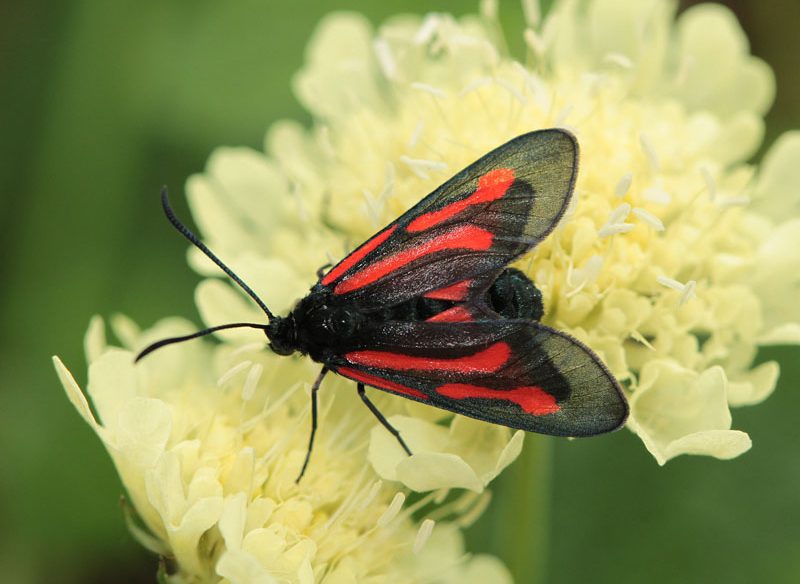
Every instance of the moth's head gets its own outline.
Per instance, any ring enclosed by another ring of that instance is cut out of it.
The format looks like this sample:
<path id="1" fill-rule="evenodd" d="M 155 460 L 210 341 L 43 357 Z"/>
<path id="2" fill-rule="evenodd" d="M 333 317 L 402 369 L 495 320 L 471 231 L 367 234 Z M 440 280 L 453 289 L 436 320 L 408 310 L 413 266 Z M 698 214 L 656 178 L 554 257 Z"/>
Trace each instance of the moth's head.
<path id="1" fill-rule="evenodd" d="M 269 341 L 269 346 L 272 351 L 279 355 L 285 356 L 290 355 L 295 352 L 297 348 L 296 339 L 296 328 L 294 318 L 290 315 L 286 317 L 273 316 L 264 330 Z"/>

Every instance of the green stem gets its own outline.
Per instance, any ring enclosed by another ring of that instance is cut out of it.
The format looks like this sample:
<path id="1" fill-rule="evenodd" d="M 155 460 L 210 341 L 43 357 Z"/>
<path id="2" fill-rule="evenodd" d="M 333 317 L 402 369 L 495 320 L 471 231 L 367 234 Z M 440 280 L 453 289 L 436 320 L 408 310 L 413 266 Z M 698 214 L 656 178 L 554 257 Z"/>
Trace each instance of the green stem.
<path id="1" fill-rule="evenodd" d="M 501 475 L 496 484 L 492 484 L 493 500 L 488 512 L 476 525 L 469 538 L 470 548 L 491 553 L 502 559 L 510 570 L 516 584 L 542 584 L 547 581 L 547 562 L 549 555 L 549 547 L 553 441 L 550 437 L 528 434 L 525 441 L 525 447 L 516 462 Z"/>

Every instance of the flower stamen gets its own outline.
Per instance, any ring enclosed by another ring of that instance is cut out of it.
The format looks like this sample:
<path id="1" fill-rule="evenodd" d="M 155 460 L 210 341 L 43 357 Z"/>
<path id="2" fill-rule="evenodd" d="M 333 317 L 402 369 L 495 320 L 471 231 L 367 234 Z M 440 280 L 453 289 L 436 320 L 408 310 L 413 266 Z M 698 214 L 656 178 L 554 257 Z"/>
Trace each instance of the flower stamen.
<path id="1" fill-rule="evenodd" d="M 610 64 L 616 65 L 623 69 L 629 70 L 634 68 L 634 64 L 632 60 L 627 56 L 621 53 L 611 52 L 606 54 L 603 58 L 603 62 Z"/>
<path id="2" fill-rule="evenodd" d="M 247 402 L 252 399 L 263 372 L 263 365 L 259 363 L 252 364 L 252 366 L 246 378 L 242 388 L 241 395 L 243 402 Z"/>
<path id="3" fill-rule="evenodd" d="M 751 197 L 744 195 L 734 196 L 716 200 L 717 205 L 721 208 L 743 207 L 748 206 L 751 202 Z"/>
<path id="4" fill-rule="evenodd" d="M 715 200 L 717 191 L 716 182 L 709 168 L 705 166 L 700 167 L 700 172 L 705 183 L 709 198 L 709 200 L 713 202 Z"/>
<path id="5" fill-rule="evenodd" d="M 666 287 L 674 290 L 680 293 L 679 302 L 679 306 L 683 305 L 691 299 L 695 297 L 696 284 L 696 280 L 688 280 L 685 284 L 671 278 L 664 276 L 659 276 L 655 279 L 658 283 Z"/>
<path id="6" fill-rule="evenodd" d="M 401 510 L 406 497 L 403 492 L 397 492 L 394 496 L 390 504 L 377 520 L 376 525 L 379 527 L 384 527 L 390 524 L 393 519 L 398 515 Z"/>
<path id="7" fill-rule="evenodd" d="M 440 25 L 442 18 L 439 13 L 430 13 L 425 15 L 421 25 L 412 40 L 413 44 L 420 45 L 427 44 L 432 39 Z"/>
<path id="8" fill-rule="evenodd" d="M 423 92 L 428 94 L 437 99 L 447 99 L 448 95 L 445 91 L 437 88 L 429 84 L 420 82 L 412 82 L 410 85 L 412 88 Z"/>
<path id="9" fill-rule="evenodd" d="M 407 143 L 407 149 L 414 149 L 418 143 L 421 136 L 423 132 L 425 127 L 425 123 L 423 119 L 420 119 L 417 123 Z"/>
<path id="10" fill-rule="evenodd" d="M 377 59 L 383 73 L 387 80 L 392 81 L 396 80 L 398 69 L 397 63 L 391 50 L 389 43 L 384 39 L 378 36 L 373 43 L 373 48 Z"/>
<path id="11" fill-rule="evenodd" d="M 662 221 L 657 217 L 643 208 L 637 207 L 633 209 L 633 214 L 646 223 L 653 229 L 656 231 L 664 231 L 665 227 Z"/>
<path id="12" fill-rule="evenodd" d="M 426 159 L 412 158 L 406 155 L 401 155 L 399 159 L 402 163 L 406 164 L 415 175 L 424 180 L 428 180 L 430 178 L 429 171 L 441 171 L 446 170 L 448 166 L 446 162 L 428 160 Z"/>
<path id="13" fill-rule="evenodd" d="M 435 521 L 428 518 L 423 521 L 417 533 L 413 547 L 413 553 L 416 555 L 420 553 L 431 535 L 435 525 Z"/>
<path id="14" fill-rule="evenodd" d="M 632 184 L 633 178 L 633 172 L 629 171 L 622 176 L 617 183 L 614 191 L 616 196 L 621 198 L 625 196 L 628 192 Z"/>
<path id="15" fill-rule="evenodd" d="M 541 22 L 541 10 L 539 0 L 522 0 L 522 6 L 524 18 L 527 25 L 532 28 L 537 28 Z"/>
<path id="16" fill-rule="evenodd" d="M 225 385 L 234 377 L 240 372 L 252 365 L 252 361 L 246 360 L 235 365 L 226 371 L 217 381 L 217 386 L 222 387 Z"/>
<path id="17" fill-rule="evenodd" d="M 480 88 L 488 85 L 492 83 L 492 77 L 481 77 L 471 82 L 465 86 L 459 93 L 459 97 L 465 97 L 470 94 L 476 91 Z"/>
<path id="18" fill-rule="evenodd" d="M 641 148 L 647 158 L 651 168 L 654 172 L 658 172 L 660 168 L 660 164 L 658 156 L 652 142 L 647 134 L 642 131 L 639 136 Z"/>

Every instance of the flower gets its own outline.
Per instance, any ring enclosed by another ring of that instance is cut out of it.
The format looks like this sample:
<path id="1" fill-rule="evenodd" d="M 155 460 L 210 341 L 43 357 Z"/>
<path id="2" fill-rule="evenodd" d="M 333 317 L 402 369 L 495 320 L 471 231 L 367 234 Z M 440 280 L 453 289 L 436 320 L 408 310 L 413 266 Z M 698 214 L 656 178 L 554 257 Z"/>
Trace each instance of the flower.
<path id="1" fill-rule="evenodd" d="M 265 154 L 242 149 L 216 151 L 204 174 L 190 178 L 187 189 L 194 214 L 209 242 L 281 309 L 303 294 L 316 267 L 336 260 L 481 154 L 517 135 L 543 127 L 562 126 L 576 133 L 582 151 L 574 205 L 553 234 L 517 263 L 544 293 L 545 323 L 566 330 L 591 346 L 624 384 L 632 402 L 630 425 L 660 464 L 684 452 L 730 458 L 750 448 L 748 435 L 731 428 L 730 407 L 755 404 L 769 396 L 779 375 L 776 362 L 752 366 L 759 345 L 800 341 L 800 318 L 794 293 L 800 264 L 797 185 L 800 135 L 791 132 L 777 141 L 760 168 L 746 162 L 763 140 L 763 115 L 774 98 L 774 79 L 768 65 L 749 54 L 748 42 L 731 12 L 718 4 L 699 5 L 674 18 L 674 3 L 666 1 L 568 0 L 557 2 L 543 21 L 534 2 L 526 2 L 526 63 L 517 62 L 506 53 L 492 2 L 484 2 L 482 16 L 397 16 L 375 30 L 361 15 L 336 13 L 323 20 L 309 45 L 306 63 L 295 79 L 295 92 L 316 121 L 309 130 L 291 122 L 279 122 L 268 132 Z M 209 325 L 236 318 L 258 318 L 258 312 L 229 287 L 212 278 L 198 288 L 198 304 Z M 205 275 L 218 275 L 195 251 L 191 260 Z M 698 388 L 714 381 L 716 399 L 706 399 Z"/>
<path id="2" fill-rule="evenodd" d="M 165 336 L 185 334 L 192 325 L 173 318 L 142 334 L 131 321 L 119 316 L 111 324 L 125 348 L 106 346 L 102 319 L 93 319 L 85 342 L 90 363 L 88 389 L 95 412 L 65 366 L 55 357 L 56 370 L 74 406 L 102 440 L 114 462 L 138 517 L 130 519 L 131 531 L 147 548 L 174 559 L 178 569 L 170 582 L 296 583 L 327 582 L 511 582 L 506 568 L 496 559 L 487 555 L 466 556 L 461 529 L 476 519 L 489 501 L 483 487 L 494 475 L 443 505 L 435 504 L 457 481 L 445 479 L 427 487 L 431 492 L 407 504 L 407 490 L 397 483 L 381 480 L 369 466 L 366 455 L 371 417 L 352 391 L 342 391 L 344 383 L 333 381 L 321 400 L 321 425 L 311 467 L 298 485 L 295 481 L 307 449 L 309 415 L 305 380 L 314 372 L 307 360 L 282 358 L 264 351 L 262 345 L 187 343 L 153 355 L 134 365 L 134 350 Z M 483 433 L 489 444 L 470 454 L 479 466 L 497 458 L 498 471 L 519 452 L 521 435 L 508 447 L 509 430 L 500 427 Z M 437 445 L 423 443 L 416 432 L 404 426 L 405 437 L 423 458 Z M 420 469 L 406 468 L 406 475 L 419 482 Z M 467 469 L 470 464 L 451 453 Z"/>
<path id="3" fill-rule="evenodd" d="M 759 168 L 747 162 L 763 138 L 763 115 L 773 99 L 774 81 L 767 65 L 750 55 L 746 39 L 729 10 L 711 3 L 690 9 L 675 19 L 672 1 L 562 0 L 543 18 L 531 0 L 526 6 L 525 63 L 510 57 L 496 19 L 497 3 L 483 2 L 481 16 L 397 16 L 375 30 L 358 14 L 336 13 L 323 20 L 309 45 L 306 63 L 295 79 L 295 92 L 314 120 L 310 129 L 286 120 L 270 128 L 263 153 L 243 148 L 221 148 L 212 155 L 205 173 L 190 178 L 186 187 L 195 220 L 208 244 L 280 314 L 305 293 L 318 267 L 338 259 L 469 162 L 514 136 L 540 128 L 565 126 L 577 136 L 582 154 L 573 205 L 551 236 L 515 264 L 543 291 L 546 324 L 565 330 L 595 349 L 632 399 L 629 425 L 660 464 L 683 453 L 733 458 L 751 447 L 748 435 L 732 428 L 730 407 L 757 404 L 772 392 L 779 372 L 775 362 L 752 365 L 760 344 L 800 342 L 800 309 L 795 301 L 800 252 L 797 185 L 800 137 L 792 132 L 777 141 Z M 459 528 L 475 518 L 487 503 L 485 487 L 519 452 L 523 436 L 396 398 L 375 398 L 418 455 L 408 458 L 356 401 L 351 383 L 328 376 L 321 393 L 321 430 L 309 472 L 299 486 L 293 483 L 305 453 L 309 401 L 302 390 L 316 374 L 309 360 L 280 358 L 264 350 L 263 334 L 242 330 L 225 334 L 220 345 L 198 342 L 173 347 L 133 368 L 132 353 L 154 339 L 187 332 L 187 323 L 169 320 L 142 334 L 125 318 L 111 323 L 125 348 L 107 347 L 97 320 L 86 337 L 91 370 L 88 388 L 97 416 L 60 360 L 55 364 L 71 401 L 108 447 L 142 524 L 133 528 L 143 543 L 177 559 L 176 581 L 291 582 L 416 581 L 508 581 L 509 577 L 498 561 L 484 556 L 464 560 Z M 216 267 L 194 248 L 188 260 L 205 278 L 195 298 L 208 325 L 264 318 L 248 299 L 220 279 Z M 408 490 L 425 493 L 401 511 Z M 450 489 L 464 489 L 452 503 L 442 497 Z"/>

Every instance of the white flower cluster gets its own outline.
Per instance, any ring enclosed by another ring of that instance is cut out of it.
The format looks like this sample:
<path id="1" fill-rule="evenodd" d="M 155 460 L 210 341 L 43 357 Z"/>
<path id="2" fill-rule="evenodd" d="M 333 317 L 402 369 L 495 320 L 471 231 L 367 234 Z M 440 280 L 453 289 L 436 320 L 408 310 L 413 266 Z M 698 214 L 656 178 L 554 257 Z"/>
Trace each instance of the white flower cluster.
<path id="1" fill-rule="evenodd" d="M 322 400 L 321 427 L 311 466 L 299 485 L 295 482 L 306 452 L 309 426 L 307 380 L 314 372 L 307 362 L 274 356 L 258 345 L 188 343 L 157 353 L 134 365 L 135 351 L 157 338 L 188 333 L 190 325 L 172 318 L 142 335 L 130 321 L 118 316 L 111 325 L 125 348 L 107 347 L 102 320 L 94 319 L 85 340 L 90 364 L 88 390 L 95 412 L 65 366 L 56 358 L 56 370 L 74 406 L 107 447 L 138 516 L 130 521 L 132 533 L 148 548 L 174 560 L 178 568 L 170 582 L 294 583 L 410 582 L 455 583 L 511 582 L 506 568 L 492 556 L 466 556 L 461 529 L 479 517 L 489 500 L 484 486 L 518 455 L 523 436 L 472 421 L 444 430 L 427 421 L 393 419 L 417 453 L 415 457 L 397 456 L 397 442 L 385 440 L 383 427 L 368 444 L 373 419 L 346 383 L 331 383 Z M 468 489 L 445 504 L 441 504 L 450 488 Z M 426 494 L 408 503 L 404 486 Z M 367 458 L 379 461 L 372 470 Z"/>
<path id="2" fill-rule="evenodd" d="M 747 41 L 729 9 L 713 4 L 697 6 L 674 19 L 674 4 L 666 1 L 586 0 L 558 2 L 543 22 L 527 1 L 526 64 L 506 57 L 489 2 L 482 16 L 457 20 L 445 14 L 397 17 L 376 30 L 356 14 L 333 14 L 321 24 L 308 49 L 307 63 L 296 79 L 296 93 L 317 121 L 309 131 L 291 122 L 278 123 L 267 135 L 266 155 L 246 150 L 219 150 L 203 175 L 189 181 L 189 194 L 196 217 L 210 241 L 283 307 L 304 293 L 314 268 L 343 254 L 481 154 L 512 137 L 538 128 L 562 126 L 576 133 L 582 150 L 575 204 L 554 234 L 518 263 L 544 293 L 547 324 L 569 331 L 597 351 L 630 393 L 632 410 L 629 424 L 660 464 L 682 452 L 732 458 L 751 447 L 747 433 L 731 429 L 730 407 L 758 403 L 772 392 L 779 372 L 776 362 L 751 367 L 759 344 L 800 342 L 800 308 L 795 301 L 796 275 L 800 266 L 797 178 L 800 166 L 800 134 L 788 133 L 776 142 L 760 168 L 746 162 L 762 142 L 764 113 L 773 100 L 774 82 L 769 66 L 750 55 Z M 232 318 L 257 318 L 256 313 L 223 283 L 215 280 L 201 284 L 197 300 L 209 324 Z M 209 275 L 205 262 L 195 254 L 195 265 Z"/>
<path id="3" fill-rule="evenodd" d="M 205 241 L 279 313 L 306 293 L 318 266 L 334 261 L 480 155 L 514 136 L 555 125 L 574 131 L 582 150 L 574 204 L 554 233 L 518 264 L 544 293 L 546 323 L 569 332 L 593 347 L 625 386 L 631 400 L 630 426 L 660 464 L 681 453 L 733 458 L 751 447 L 748 434 L 731 429 L 730 407 L 758 403 L 772 392 L 779 372 L 775 362 L 752 366 L 759 345 L 800 342 L 800 305 L 795 301 L 800 261 L 800 133 L 787 133 L 774 144 L 760 168 L 746 162 L 763 140 L 763 115 L 773 99 L 774 83 L 769 67 L 749 54 L 747 41 L 730 11 L 716 4 L 700 5 L 674 18 L 674 4 L 665 0 L 561 0 L 542 21 L 535 0 L 526 0 L 525 63 L 507 56 L 493 3 L 484 1 L 482 15 L 457 20 L 445 14 L 395 17 L 376 30 L 358 14 L 335 14 L 325 19 L 309 44 L 306 64 L 296 78 L 296 93 L 315 120 L 310 130 L 294 122 L 275 123 L 266 139 L 266 153 L 224 147 L 213 154 L 204 174 L 190 178 L 187 195 Z M 131 353 L 151 340 L 188 331 L 185 323 L 167 321 L 141 335 L 128 320 L 111 323 L 126 349 L 107 347 L 97 320 L 86 338 L 91 371 L 88 390 L 97 415 L 60 361 L 56 365 L 70 399 L 107 446 L 146 530 L 136 529 L 143 542 L 178 561 L 175 582 L 505 582 L 511 578 L 493 557 L 464 558 L 459 529 L 478 516 L 488 500 L 483 487 L 520 453 L 522 434 L 442 413 L 398 398 L 374 396 L 416 453 L 409 459 L 357 401 L 352 383 L 328 376 L 321 391 L 321 430 L 309 472 L 298 486 L 294 482 L 305 452 L 309 422 L 306 388 L 317 372 L 308 360 L 280 358 L 264 350 L 263 334 L 246 331 L 226 333 L 220 346 L 197 342 L 163 350 L 134 367 Z M 262 314 L 219 276 L 217 268 L 193 249 L 189 262 L 207 278 L 197 289 L 197 304 L 208 325 L 264 319 Z M 440 504 L 453 487 L 465 490 L 452 501 Z M 404 506 L 408 490 L 427 494 Z"/>

